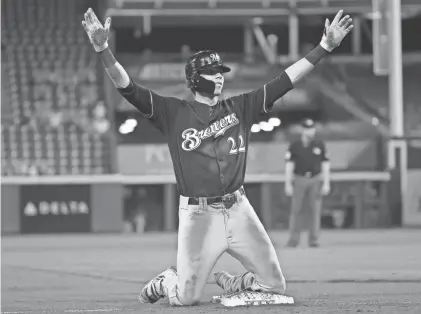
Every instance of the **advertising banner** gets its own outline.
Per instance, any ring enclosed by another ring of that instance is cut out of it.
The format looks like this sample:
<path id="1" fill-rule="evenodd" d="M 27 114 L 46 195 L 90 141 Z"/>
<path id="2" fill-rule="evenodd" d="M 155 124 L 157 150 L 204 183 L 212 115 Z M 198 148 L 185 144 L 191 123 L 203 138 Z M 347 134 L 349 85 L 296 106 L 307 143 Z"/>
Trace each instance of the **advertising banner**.
<path id="1" fill-rule="evenodd" d="M 91 218 L 90 185 L 24 185 L 20 187 L 20 199 L 21 233 L 54 233 L 77 232 L 91 232 Z"/>

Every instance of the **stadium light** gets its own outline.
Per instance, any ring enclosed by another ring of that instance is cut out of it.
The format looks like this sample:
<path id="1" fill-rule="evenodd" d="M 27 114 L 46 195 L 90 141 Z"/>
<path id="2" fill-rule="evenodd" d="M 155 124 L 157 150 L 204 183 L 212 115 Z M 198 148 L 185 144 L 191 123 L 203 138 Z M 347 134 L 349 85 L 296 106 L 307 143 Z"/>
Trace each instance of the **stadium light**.
<path id="1" fill-rule="evenodd" d="M 260 128 L 264 131 L 269 132 L 273 130 L 274 128 L 275 127 L 267 122 L 263 121 L 259 123 Z"/>
<path id="2" fill-rule="evenodd" d="M 133 128 L 137 126 L 138 123 L 136 119 L 130 118 L 126 120 L 125 123 L 126 124 L 131 127 L 133 127 Z"/>
<path id="3" fill-rule="evenodd" d="M 119 132 L 122 134 L 128 134 L 132 132 L 133 132 L 136 127 L 138 123 L 136 119 L 130 118 L 131 119 L 127 119 L 123 124 L 121 124 L 119 128 Z"/>
<path id="4" fill-rule="evenodd" d="M 379 123 L 379 122 L 378 118 L 374 117 L 372 119 L 372 124 L 374 125 L 378 125 Z"/>
<path id="5" fill-rule="evenodd" d="M 273 126 L 276 127 L 280 126 L 281 125 L 281 121 L 280 119 L 276 117 L 273 117 L 269 119 L 268 123 Z"/>
<path id="6" fill-rule="evenodd" d="M 258 124 L 254 124 L 251 128 L 251 132 L 253 133 L 257 133 L 260 132 L 261 129 L 259 125 Z"/>

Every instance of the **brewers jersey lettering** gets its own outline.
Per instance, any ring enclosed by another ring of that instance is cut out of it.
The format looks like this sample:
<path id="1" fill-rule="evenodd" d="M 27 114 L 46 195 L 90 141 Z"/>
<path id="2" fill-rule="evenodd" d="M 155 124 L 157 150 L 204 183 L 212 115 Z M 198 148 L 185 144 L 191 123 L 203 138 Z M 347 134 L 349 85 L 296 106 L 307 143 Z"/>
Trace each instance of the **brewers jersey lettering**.
<path id="1" fill-rule="evenodd" d="M 139 85 L 132 81 L 127 88 L 119 89 L 120 93 L 160 130 L 166 136 L 172 160 L 179 192 L 182 196 L 195 197 L 204 197 L 221 196 L 236 191 L 243 185 L 246 168 L 246 162 L 251 126 L 258 121 L 260 113 L 270 112 L 274 102 L 293 87 L 289 78 L 284 72 L 283 74 L 262 87 L 250 92 L 219 101 L 212 107 L 196 101 L 191 102 L 171 97 L 163 97 Z"/>

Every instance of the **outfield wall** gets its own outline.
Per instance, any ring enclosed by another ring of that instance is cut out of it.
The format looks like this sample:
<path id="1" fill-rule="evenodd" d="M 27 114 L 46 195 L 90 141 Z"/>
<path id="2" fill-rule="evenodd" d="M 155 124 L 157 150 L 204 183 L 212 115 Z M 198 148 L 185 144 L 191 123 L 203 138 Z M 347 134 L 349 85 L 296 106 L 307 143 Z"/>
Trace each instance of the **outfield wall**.
<path id="1" fill-rule="evenodd" d="M 2 234 L 67 233 L 122 232 L 126 217 L 125 208 L 127 189 L 132 188 L 137 191 L 141 188 L 154 192 L 145 196 L 142 205 L 149 216 L 149 222 L 155 224 L 155 231 L 176 231 L 178 223 L 178 197 L 174 175 L 150 175 L 136 176 L 114 175 L 103 175 L 99 176 L 63 176 L 41 177 L 6 177 L 2 179 L 1 219 Z M 386 227 L 391 225 L 388 196 L 390 177 L 389 172 L 333 172 L 332 194 L 324 199 L 324 211 L 327 216 L 331 211 L 351 213 L 352 217 L 348 228 Z M 287 229 L 290 199 L 283 194 L 283 183 L 285 179 L 284 174 L 247 174 L 245 188 L 249 199 L 266 228 L 271 229 Z M 412 221 L 417 221 L 419 213 L 408 207 L 407 213 Z"/>

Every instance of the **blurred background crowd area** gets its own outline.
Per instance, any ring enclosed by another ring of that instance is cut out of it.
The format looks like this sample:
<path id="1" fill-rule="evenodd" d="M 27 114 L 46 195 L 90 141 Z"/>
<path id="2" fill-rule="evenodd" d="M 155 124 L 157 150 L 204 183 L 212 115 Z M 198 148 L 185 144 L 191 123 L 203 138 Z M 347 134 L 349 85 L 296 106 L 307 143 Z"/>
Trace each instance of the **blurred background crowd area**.
<path id="1" fill-rule="evenodd" d="M 184 75 L 184 64 L 190 53 L 204 49 L 217 50 L 234 71 L 227 75 L 224 97 L 251 90 L 273 78 L 294 61 L 303 56 L 320 41 L 325 17 L 332 18 L 339 8 L 353 16 L 356 27 L 334 54 L 318 65 L 317 69 L 296 88 L 276 103 L 270 117 L 262 117 L 261 122 L 253 126 L 251 141 L 264 149 L 280 143 L 279 159 L 272 166 L 283 163 L 285 144 L 297 135 L 297 122 L 306 117 L 317 121 L 318 136 L 330 143 L 329 155 L 347 159 L 334 164 L 334 171 L 367 171 L 384 170 L 389 132 L 389 111 L 388 76 L 373 74 L 373 25 L 372 2 L 365 0 L 214 0 L 108 0 L 2 0 L 1 104 L 2 150 L 2 176 L 89 175 L 117 173 L 132 174 L 124 171 L 124 157 L 139 158 L 139 164 L 146 160 L 144 168 L 131 170 L 137 175 L 151 162 L 160 174 L 160 163 L 167 165 L 168 160 L 158 154 L 155 161 L 142 147 L 161 146 L 166 139 L 144 119 L 118 94 L 108 78 L 81 25 L 84 12 L 91 6 L 103 22 L 107 14 L 113 16 L 110 45 L 117 58 L 135 80 L 161 94 L 191 99 L 192 95 L 186 87 Z M 421 26 L 421 3 L 417 0 L 402 0 L 403 83 L 405 136 L 421 136 L 421 42 L 418 37 Z M 353 194 L 349 184 L 335 184 L 331 198 L 345 205 Z M 376 183 L 367 183 L 365 195 L 369 196 L 377 193 Z M 123 155 L 128 146 L 136 151 L 136 157 Z M 291 21 L 289 11 L 298 13 L 298 20 Z M 133 187 L 128 187 L 126 198 L 130 199 Z M 162 196 L 156 196 L 155 205 L 160 202 Z M 350 150 L 343 151 L 344 142 Z M 412 141 L 419 148 L 419 141 Z"/>

